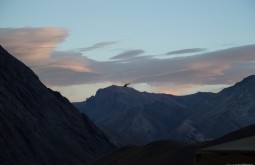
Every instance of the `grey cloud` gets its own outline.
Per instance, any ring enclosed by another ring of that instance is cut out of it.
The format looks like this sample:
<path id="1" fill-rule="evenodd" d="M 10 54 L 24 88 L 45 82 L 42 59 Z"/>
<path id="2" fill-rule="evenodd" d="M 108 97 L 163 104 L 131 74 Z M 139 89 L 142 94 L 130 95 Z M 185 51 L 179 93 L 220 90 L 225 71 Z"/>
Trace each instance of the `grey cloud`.
<path id="1" fill-rule="evenodd" d="M 64 68 L 55 67 L 50 65 L 39 68 L 33 68 L 33 69 L 39 76 L 41 81 L 48 86 L 65 86 L 83 84 L 97 82 L 100 78 L 100 74 L 91 72 L 79 72 Z"/>
<path id="2" fill-rule="evenodd" d="M 158 70 L 158 74 L 150 75 L 148 74 L 141 77 L 136 80 L 138 82 L 166 82 L 178 84 L 200 84 L 205 85 L 226 84 L 230 84 L 239 80 L 243 78 L 243 76 L 255 73 L 255 68 L 253 64 L 255 63 L 255 45 L 250 45 L 246 46 L 243 46 L 216 51 L 188 57 L 180 57 L 164 61 L 169 64 L 168 68 L 163 71 L 165 67 L 159 66 L 151 69 Z M 172 62 L 174 62 L 174 66 Z"/>
<path id="3" fill-rule="evenodd" d="M 81 52 L 85 51 L 89 51 L 102 48 L 108 46 L 118 43 L 117 41 L 107 41 L 103 42 L 95 43 L 94 45 L 87 47 L 79 49 L 79 51 L 83 51 Z"/>
<path id="4" fill-rule="evenodd" d="M 144 53 L 146 51 L 138 49 L 136 50 L 132 50 L 124 52 L 115 56 L 110 58 L 111 59 L 119 59 L 117 60 L 123 59 L 127 59 L 131 58 L 136 57 Z"/>
<path id="5" fill-rule="evenodd" d="M 181 54 L 196 53 L 203 52 L 207 50 L 208 49 L 202 48 L 192 48 L 188 49 L 185 49 L 173 51 L 166 53 L 166 55 L 172 55 Z"/>

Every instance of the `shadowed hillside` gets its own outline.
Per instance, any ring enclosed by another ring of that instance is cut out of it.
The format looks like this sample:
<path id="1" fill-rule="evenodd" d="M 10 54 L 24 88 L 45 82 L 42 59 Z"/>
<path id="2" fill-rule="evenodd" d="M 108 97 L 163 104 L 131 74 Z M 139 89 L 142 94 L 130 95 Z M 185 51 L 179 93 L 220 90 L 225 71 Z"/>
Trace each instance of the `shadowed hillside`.
<path id="1" fill-rule="evenodd" d="M 55 165 L 59 164 L 64 165 L 83 165 L 101 155 L 114 150 L 114 145 L 108 139 L 90 120 L 87 116 L 78 112 L 66 98 L 62 97 L 60 93 L 52 91 L 44 86 L 36 75 L 26 66 L 12 56 L 0 46 L 0 165 Z"/>

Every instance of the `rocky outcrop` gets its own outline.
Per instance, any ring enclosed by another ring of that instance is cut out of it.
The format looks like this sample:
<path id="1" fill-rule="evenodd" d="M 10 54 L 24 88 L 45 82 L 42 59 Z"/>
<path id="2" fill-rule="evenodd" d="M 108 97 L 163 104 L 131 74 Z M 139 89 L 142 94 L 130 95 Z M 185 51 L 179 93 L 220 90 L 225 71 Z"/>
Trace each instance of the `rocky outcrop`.
<path id="1" fill-rule="evenodd" d="M 90 120 L 85 114 L 81 114 L 66 98 L 62 97 L 60 93 L 52 91 L 42 84 L 37 76 L 26 66 L 21 62 L 16 59 L 0 46 L 0 165 L 55 165 L 83 165 L 97 157 L 105 153 L 114 150 L 114 145 L 108 139 Z"/>

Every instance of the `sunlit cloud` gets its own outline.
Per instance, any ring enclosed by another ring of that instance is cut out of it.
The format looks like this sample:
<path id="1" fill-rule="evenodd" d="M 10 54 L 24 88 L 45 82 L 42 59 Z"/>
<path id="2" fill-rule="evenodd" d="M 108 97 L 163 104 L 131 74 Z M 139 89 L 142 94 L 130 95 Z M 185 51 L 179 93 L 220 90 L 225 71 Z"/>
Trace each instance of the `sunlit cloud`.
<path id="1" fill-rule="evenodd" d="M 37 28 L 25 27 L 23 28 L 0 28 L 0 42 L 8 51 L 26 64 L 30 66 L 41 78 L 45 82 L 49 84 L 54 84 L 49 82 L 49 78 L 50 80 L 55 82 L 56 77 L 61 80 L 61 74 L 65 75 L 65 77 L 70 77 L 69 73 L 87 73 L 91 72 L 88 66 L 90 60 L 83 56 L 82 57 L 82 53 L 69 51 L 56 51 L 56 47 L 65 40 L 68 35 L 68 30 L 61 28 L 55 28 L 51 27 L 45 28 Z"/>
<path id="2" fill-rule="evenodd" d="M 156 86 L 157 86 L 154 90 L 154 92 L 159 93 L 163 93 L 177 95 L 179 96 L 184 95 L 192 94 L 203 91 L 204 92 L 213 92 L 215 93 L 220 91 L 225 88 L 229 86 L 230 85 L 225 84 L 215 85 L 207 85 L 189 84 L 172 85 L 166 84 L 162 84 L 158 85 L 154 84 Z"/>
<path id="3" fill-rule="evenodd" d="M 64 41 L 67 36 L 68 36 L 68 32 L 66 29 L 60 28 L 51 28 L 53 27 L 41 28 L 24 27 L 22 28 L 0 28 L 0 42 L 2 46 L 3 46 L 13 54 L 19 59 L 28 63 L 35 61 L 39 61 L 46 60 L 51 57 L 50 56 L 50 55 L 56 46 L 58 44 Z"/>
<path id="4" fill-rule="evenodd" d="M 53 67 L 69 69 L 76 72 L 91 72 L 91 70 L 89 68 L 89 59 L 88 59 L 80 53 L 59 51 L 54 51 L 52 55 L 50 65 Z"/>

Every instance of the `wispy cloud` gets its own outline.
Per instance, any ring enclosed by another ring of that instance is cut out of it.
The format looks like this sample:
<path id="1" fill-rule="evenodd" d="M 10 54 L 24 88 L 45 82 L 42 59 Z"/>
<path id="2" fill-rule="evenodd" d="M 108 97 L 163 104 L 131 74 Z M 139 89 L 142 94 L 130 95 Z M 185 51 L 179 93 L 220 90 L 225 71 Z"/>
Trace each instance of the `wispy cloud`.
<path id="1" fill-rule="evenodd" d="M 166 55 L 172 55 L 183 54 L 194 53 L 198 53 L 206 51 L 208 49 L 202 48 L 192 48 L 188 49 L 184 49 L 173 51 L 167 52 Z"/>
<path id="2" fill-rule="evenodd" d="M 146 51 L 139 49 L 135 49 L 137 50 L 130 50 L 122 53 L 110 58 L 111 59 L 119 59 L 117 60 L 124 59 L 128 59 L 136 57 L 144 53 Z"/>
<path id="3" fill-rule="evenodd" d="M 87 51 L 91 51 L 96 49 L 100 49 L 105 47 L 113 45 L 119 43 L 116 41 L 104 41 L 106 42 L 102 42 L 96 43 L 91 46 L 83 48 L 81 48 L 78 50 L 84 52 Z"/>

